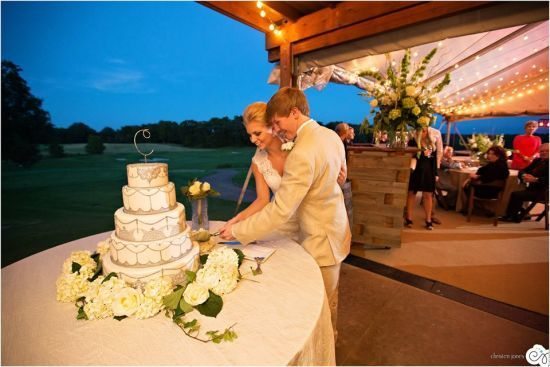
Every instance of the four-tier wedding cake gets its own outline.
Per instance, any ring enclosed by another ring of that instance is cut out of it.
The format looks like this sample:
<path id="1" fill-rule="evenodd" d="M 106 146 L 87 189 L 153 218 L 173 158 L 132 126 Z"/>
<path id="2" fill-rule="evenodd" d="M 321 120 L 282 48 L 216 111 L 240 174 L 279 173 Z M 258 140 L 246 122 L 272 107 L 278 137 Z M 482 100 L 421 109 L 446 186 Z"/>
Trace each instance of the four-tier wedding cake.
<path id="1" fill-rule="evenodd" d="M 193 244 L 190 238 L 190 230 L 185 221 L 185 207 L 176 201 L 175 185 L 168 180 L 168 167 L 166 163 L 139 163 L 127 165 L 127 172 L 128 184 L 122 188 L 123 206 L 114 213 L 115 229 L 108 240 L 111 253 L 103 258 L 103 267 L 105 275 L 113 272 L 120 276 L 129 283 L 144 282 L 156 277 L 169 275 L 178 279 L 186 269 L 195 271 L 198 266 L 199 247 Z"/>

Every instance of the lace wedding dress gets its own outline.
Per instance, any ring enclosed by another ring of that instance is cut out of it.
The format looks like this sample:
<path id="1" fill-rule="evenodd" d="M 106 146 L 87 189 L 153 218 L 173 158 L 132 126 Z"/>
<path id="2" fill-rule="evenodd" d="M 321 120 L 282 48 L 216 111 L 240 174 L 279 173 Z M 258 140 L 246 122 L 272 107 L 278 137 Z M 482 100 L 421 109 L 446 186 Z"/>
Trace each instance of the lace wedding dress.
<path id="1" fill-rule="evenodd" d="M 257 166 L 259 170 L 274 196 L 281 184 L 282 178 L 276 169 L 272 165 L 271 161 L 269 161 L 267 152 L 263 150 L 258 149 L 251 161 Z M 277 229 L 275 234 L 268 237 L 270 238 L 282 235 L 288 237 L 295 241 L 298 241 L 299 233 L 299 228 L 296 214 L 294 214 L 289 221 Z"/>

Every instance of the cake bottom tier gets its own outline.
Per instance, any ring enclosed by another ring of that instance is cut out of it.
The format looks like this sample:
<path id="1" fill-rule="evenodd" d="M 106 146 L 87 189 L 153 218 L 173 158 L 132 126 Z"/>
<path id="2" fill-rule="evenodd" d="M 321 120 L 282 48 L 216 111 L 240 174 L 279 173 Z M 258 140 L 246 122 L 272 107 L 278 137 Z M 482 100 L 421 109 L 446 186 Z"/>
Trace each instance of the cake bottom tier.
<path id="1" fill-rule="evenodd" d="M 193 245 L 191 249 L 182 257 L 178 259 L 161 265 L 142 267 L 123 266 L 114 263 L 109 255 L 103 258 L 103 273 L 106 275 L 113 272 L 128 283 L 132 285 L 139 281 L 143 283 L 155 278 L 163 276 L 168 276 L 172 277 L 174 284 L 180 283 L 186 278 L 185 270 L 196 271 L 199 265 L 199 250 L 198 246 Z"/>

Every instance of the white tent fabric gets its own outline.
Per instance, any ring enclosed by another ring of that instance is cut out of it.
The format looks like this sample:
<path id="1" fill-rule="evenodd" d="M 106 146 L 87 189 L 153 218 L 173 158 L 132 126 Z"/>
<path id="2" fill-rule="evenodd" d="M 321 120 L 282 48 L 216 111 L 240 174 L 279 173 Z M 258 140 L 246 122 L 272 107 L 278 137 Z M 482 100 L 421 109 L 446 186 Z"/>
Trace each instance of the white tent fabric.
<path id="1" fill-rule="evenodd" d="M 428 68 L 423 81 L 424 85 L 434 85 L 444 77 L 445 73 L 450 72 L 451 84 L 438 94 L 437 111 L 452 121 L 497 116 L 526 115 L 539 115 L 548 114 L 548 63 L 549 59 L 548 46 L 548 21 L 534 23 L 455 37 L 448 38 L 410 47 L 413 65 L 420 62 L 424 56 L 434 48 L 438 49 Z M 372 81 L 357 76 L 361 71 L 376 70 L 384 74 L 387 67 L 388 59 L 385 54 L 373 54 L 370 49 L 365 56 L 326 66 L 316 66 L 315 62 L 300 60 L 299 66 L 298 85 L 302 90 L 313 86 L 320 90 L 330 82 L 355 85 L 363 90 Z M 397 69 L 406 50 L 402 49 L 389 53 L 389 60 Z M 276 82 L 278 78 L 275 69 L 268 82 Z"/>

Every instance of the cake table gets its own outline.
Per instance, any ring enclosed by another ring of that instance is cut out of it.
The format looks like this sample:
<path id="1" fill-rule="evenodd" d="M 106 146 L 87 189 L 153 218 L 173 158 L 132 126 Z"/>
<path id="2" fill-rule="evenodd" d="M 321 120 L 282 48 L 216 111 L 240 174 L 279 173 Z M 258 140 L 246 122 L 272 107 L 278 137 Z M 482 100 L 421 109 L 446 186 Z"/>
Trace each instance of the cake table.
<path id="1" fill-rule="evenodd" d="M 329 310 L 320 271 L 314 260 L 296 242 L 286 239 L 261 242 L 262 246 L 277 248 L 275 252 L 262 266 L 263 274 L 252 278 L 256 281 L 243 280 L 235 291 L 223 297 L 224 306 L 217 318 L 201 318 L 203 332 L 210 330 L 222 330 L 234 324 L 238 338 L 232 343 L 203 343 L 187 337 L 163 312 L 152 318 L 144 320 L 128 319 L 118 321 L 111 319 L 88 321 L 76 320 L 76 308 L 73 304 L 57 302 L 55 282 L 60 273 L 63 261 L 75 250 L 95 250 L 97 242 L 108 237 L 110 231 L 64 244 L 31 256 L 2 269 L 2 354 L 1 361 L 3 365 L 305 365 L 335 365 L 335 348 Z M 241 269 L 243 273 L 255 264 L 246 260 Z M 210 222 L 212 232 L 221 226 L 223 222 Z M 195 318 L 196 310 L 188 317 Z"/>

